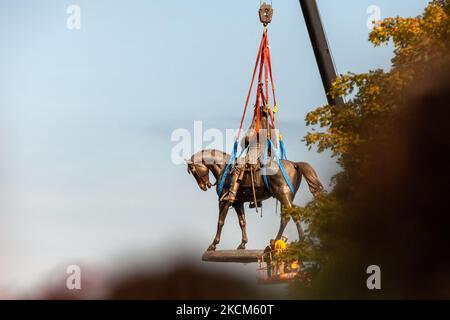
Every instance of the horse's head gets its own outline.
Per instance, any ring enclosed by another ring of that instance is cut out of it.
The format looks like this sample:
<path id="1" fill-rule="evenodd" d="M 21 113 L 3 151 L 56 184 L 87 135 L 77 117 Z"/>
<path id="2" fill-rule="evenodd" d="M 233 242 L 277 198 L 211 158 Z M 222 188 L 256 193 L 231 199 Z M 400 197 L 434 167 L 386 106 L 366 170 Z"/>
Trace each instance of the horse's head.
<path id="1" fill-rule="evenodd" d="M 209 179 L 209 171 L 208 167 L 204 164 L 200 162 L 200 163 L 195 162 L 192 160 L 186 160 L 187 168 L 188 173 L 193 175 L 196 180 L 197 183 L 201 190 L 206 191 L 212 186 Z"/>

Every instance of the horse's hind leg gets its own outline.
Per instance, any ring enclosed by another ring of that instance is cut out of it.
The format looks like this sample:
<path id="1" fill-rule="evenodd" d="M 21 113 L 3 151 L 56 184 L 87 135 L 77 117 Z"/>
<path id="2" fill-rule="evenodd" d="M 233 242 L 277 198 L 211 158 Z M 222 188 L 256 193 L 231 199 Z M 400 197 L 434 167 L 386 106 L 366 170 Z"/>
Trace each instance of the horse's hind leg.
<path id="1" fill-rule="evenodd" d="M 299 237 L 299 241 L 303 241 L 303 240 L 305 236 L 304 231 L 301 225 L 300 218 L 300 213 L 298 217 L 294 217 L 293 219 L 296 225 Z"/>
<path id="2" fill-rule="evenodd" d="M 282 236 L 286 226 L 290 220 L 291 216 L 289 215 L 284 214 L 283 215 L 284 211 L 283 209 L 287 208 L 290 209 L 295 208 L 299 211 L 294 213 L 296 214 L 292 216 L 294 222 L 295 222 L 299 237 L 299 241 L 302 241 L 305 237 L 303 228 L 302 228 L 300 220 L 300 209 L 299 207 L 293 204 L 290 204 L 286 206 L 282 205 L 282 211 L 281 217 L 280 228 L 276 240 L 280 239 Z"/>
<path id="3" fill-rule="evenodd" d="M 235 206 L 235 209 L 238 216 L 240 226 L 242 233 L 242 239 L 241 243 L 237 249 L 240 250 L 244 250 L 248 241 L 246 231 L 246 226 L 245 213 L 243 204 L 240 204 Z"/>
<path id="4" fill-rule="evenodd" d="M 215 237 L 212 244 L 208 247 L 207 251 L 213 251 L 215 250 L 217 245 L 220 241 L 221 234 L 223 226 L 224 225 L 226 216 L 228 212 L 230 206 L 230 202 L 220 202 L 219 205 L 219 216 L 218 220 L 216 236 Z"/>
<path id="5" fill-rule="evenodd" d="M 277 235 L 275 240 L 280 240 L 283 235 L 285 229 L 290 219 L 290 217 L 282 214 L 281 216 L 280 227 Z M 283 207 L 281 208 L 283 209 Z M 283 210 L 281 211 L 283 212 Z"/>
<path id="6" fill-rule="evenodd" d="M 285 214 L 284 213 L 286 209 L 291 209 L 293 206 L 292 201 L 292 197 L 287 194 L 280 194 L 275 197 L 280 201 L 281 205 L 281 215 L 280 226 L 276 239 L 277 240 L 281 239 L 282 236 L 287 225 L 290 220 L 290 216 Z"/>

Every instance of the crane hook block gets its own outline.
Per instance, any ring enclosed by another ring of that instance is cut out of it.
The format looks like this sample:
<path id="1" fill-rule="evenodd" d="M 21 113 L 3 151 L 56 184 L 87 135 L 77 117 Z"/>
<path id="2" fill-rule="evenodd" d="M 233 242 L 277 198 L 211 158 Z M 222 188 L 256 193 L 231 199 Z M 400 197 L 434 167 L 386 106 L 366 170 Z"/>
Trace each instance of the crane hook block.
<path id="1" fill-rule="evenodd" d="M 259 15 L 261 23 L 263 23 L 265 27 L 266 26 L 271 22 L 273 14 L 273 9 L 271 5 L 264 2 L 261 6 L 259 10 Z"/>

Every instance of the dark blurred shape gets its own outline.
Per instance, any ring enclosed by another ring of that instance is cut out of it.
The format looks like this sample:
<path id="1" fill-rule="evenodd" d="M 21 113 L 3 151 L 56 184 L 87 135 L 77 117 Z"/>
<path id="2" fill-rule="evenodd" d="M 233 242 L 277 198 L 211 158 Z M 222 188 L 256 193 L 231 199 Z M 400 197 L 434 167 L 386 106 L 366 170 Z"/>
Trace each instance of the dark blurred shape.
<path id="1" fill-rule="evenodd" d="M 388 299 L 450 299 L 450 155 L 450 64 L 440 62 L 429 68 L 427 72 L 418 75 L 403 96 L 399 97 L 399 108 L 382 119 L 379 124 L 367 129 L 374 138 L 370 144 L 363 144 L 354 151 L 357 159 L 366 159 L 347 171 L 348 178 L 346 192 L 337 195 L 343 210 L 334 221 L 330 233 L 323 244 L 332 248 L 327 265 L 323 267 L 310 289 L 301 288 L 296 291 L 296 297 L 351 299 L 355 298 Z M 381 290 L 368 290 L 366 283 L 367 278 L 366 267 L 377 264 L 381 270 Z"/>
<path id="2" fill-rule="evenodd" d="M 81 289 L 73 289 L 71 290 L 67 288 L 67 279 L 66 266 L 63 266 L 56 268 L 50 272 L 45 282 L 45 286 L 35 294 L 19 297 L 22 299 L 53 300 L 75 300 L 98 299 L 102 299 L 109 290 L 110 279 L 102 272 L 98 269 L 93 268 L 85 264 L 80 265 L 81 273 Z"/>
<path id="3" fill-rule="evenodd" d="M 220 271 L 215 264 L 207 264 L 206 267 L 200 266 L 188 259 L 180 259 L 175 265 L 167 261 L 167 266 L 163 264 L 158 267 L 152 264 L 144 265 L 136 265 L 131 263 L 126 270 L 111 272 L 100 272 L 100 269 L 83 266 L 82 271 L 82 277 L 81 290 L 70 290 L 66 288 L 66 275 L 61 268 L 57 269 L 45 283 L 44 287 L 35 294 L 31 295 L 22 295 L 20 299 L 57 300 L 111 299 L 157 300 L 164 299 L 186 300 L 207 299 L 261 299 L 280 298 L 282 293 L 275 293 L 270 290 L 263 290 L 256 284 L 256 270 L 253 280 L 243 274 L 236 274 Z"/>
<path id="4" fill-rule="evenodd" d="M 410 88 L 405 104 L 393 115 L 392 129 L 379 133 L 379 142 L 368 147 L 367 154 L 373 159 L 367 166 L 362 168 L 362 176 L 368 179 L 359 183 L 362 194 L 356 197 L 354 221 L 351 229 L 356 231 L 356 240 L 366 244 L 364 249 L 375 259 L 370 262 L 376 264 L 381 261 L 382 274 L 384 278 L 382 293 L 395 298 L 450 298 L 450 212 L 448 199 L 450 188 L 450 135 L 449 131 L 450 111 L 450 64 L 432 66 L 427 74 L 419 76 Z"/>
<path id="5" fill-rule="evenodd" d="M 180 264 L 171 270 L 167 271 L 143 273 L 137 274 L 130 276 L 113 286 L 111 295 L 106 298 L 113 299 L 257 299 L 262 297 L 254 288 L 241 278 L 216 272 L 202 270 L 192 265 L 186 265 Z"/>

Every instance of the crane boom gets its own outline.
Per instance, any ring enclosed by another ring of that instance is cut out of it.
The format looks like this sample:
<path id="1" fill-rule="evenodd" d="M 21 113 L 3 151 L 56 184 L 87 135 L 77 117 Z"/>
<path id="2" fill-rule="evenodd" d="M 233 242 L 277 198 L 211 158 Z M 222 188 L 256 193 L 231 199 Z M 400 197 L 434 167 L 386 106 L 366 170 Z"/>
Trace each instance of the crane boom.
<path id="1" fill-rule="evenodd" d="M 316 0 L 299 0 L 307 28 L 318 66 L 324 88 L 329 105 L 341 106 L 344 102 L 341 98 L 332 98 L 329 94 L 333 82 L 337 77 L 332 57 L 331 50 L 328 43 L 320 16 L 319 10 L 317 6 Z"/>

